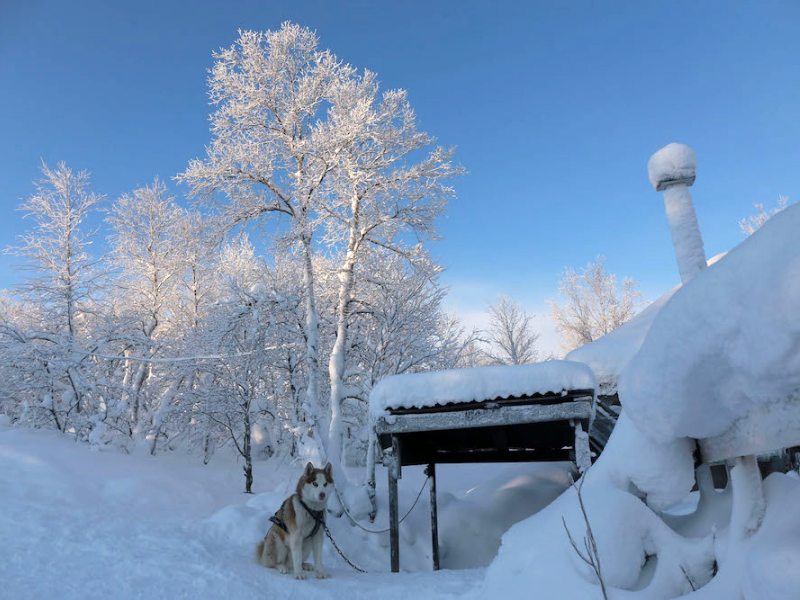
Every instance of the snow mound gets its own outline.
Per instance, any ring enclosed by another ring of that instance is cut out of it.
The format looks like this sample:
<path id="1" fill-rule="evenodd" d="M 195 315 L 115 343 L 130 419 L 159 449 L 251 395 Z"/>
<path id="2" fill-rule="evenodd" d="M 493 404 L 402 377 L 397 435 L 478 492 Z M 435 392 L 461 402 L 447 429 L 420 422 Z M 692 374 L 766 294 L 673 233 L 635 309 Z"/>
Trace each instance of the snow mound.
<path id="1" fill-rule="evenodd" d="M 663 443 L 655 443 L 639 431 L 623 410 L 601 456 L 587 474 L 587 484 L 598 482 L 610 483 L 621 490 L 629 491 L 643 500 L 652 510 L 663 511 L 671 508 L 685 499 L 695 482 L 693 450 L 695 445 L 685 438 Z"/>
<path id="2" fill-rule="evenodd" d="M 769 439 L 786 431 L 795 436 L 800 432 L 800 324 L 796 310 L 800 303 L 800 245 L 796 240 L 800 225 L 800 206 L 791 206 L 772 218 L 760 229 L 711 267 L 705 269 L 675 293 L 658 314 L 651 326 L 640 351 L 635 355 L 620 378 L 620 397 L 625 410 L 641 431 L 658 441 L 665 442 L 682 437 L 711 438 L 725 434 L 735 443 L 763 445 L 775 450 Z M 749 427 L 749 415 L 758 415 L 759 427 Z M 779 410 L 769 411 L 765 407 L 785 404 L 794 395 L 794 400 Z M 729 431 L 735 422 L 737 431 Z"/>
<path id="3" fill-rule="evenodd" d="M 548 505 L 570 486 L 572 463 L 533 463 L 509 466 L 493 477 L 488 477 L 461 497 L 456 497 L 451 494 L 441 495 L 439 502 L 440 556 L 442 567 L 449 569 L 462 569 L 484 567 L 490 564 L 500 548 L 502 535 L 513 525 L 529 517 Z"/>
<path id="4" fill-rule="evenodd" d="M 269 518 L 275 511 L 265 511 L 246 505 L 231 505 L 223 508 L 202 523 L 201 529 L 212 537 L 239 544 L 255 546 L 264 537 L 271 526 Z M 280 506 L 280 501 L 278 501 L 276 509 Z"/>
<path id="5" fill-rule="evenodd" d="M 689 146 L 677 143 L 671 143 L 652 155 L 648 163 L 649 180 L 656 190 L 660 191 L 659 186 L 664 182 L 687 179 L 694 179 L 697 167 L 697 161 L 695 153 Z"/>
<path id="6" fill-rule="evenodd" d="M 559 393 L 571 390 L 595 389 L 596 380 L 590 368 L 583 364 L 569 361 L 548 361 L 548 362 L 515 366 L 494 366 L 397 375 L 385 378 L 374 387 L 370 395 L 370 411 L 374 418 L 383 415 L 387 409 L 428 407 L 432 406 L 515 397 L 547 393 Z"/>
<path id="7" fill-rule="evenodd" d="M 713 563 L 713 551 L 711 538 L 683 539 L 634 496 L 609 485 L 586 486 L 582 492 L 583 500 L 598 548 L 604 582 L 612 592 L 618 590 L 642 590 L 642 598 L 674 598 L 692 590 L 680 567 L 685 563 L 688 567 L 687 574 L 696 582 L 710 580 Z M 580 559 L 570 543 L 567 531 L 582 549 L 586 528 L 575 489 L 570 489 L 549 506 L 529 519 L 514 526 L 504 537 L 498 558 L 490 565 L 480 598 L 514 598 L 523 596 L 524 591 L 536 590 L 545 598 L 601 598 L 599 582 L 593 571 Z"/>
<path id="8" fill-rule="evenodd" d="M 784 600 L 797 597 L 800 586 L 800 544 L 797 539 L 800 528 L 800 513 L 796 509 L 800 496 L 800 482 L 794 474 L 773 473 L 764 482 L 764 492 L 766 503 L 766 513 L 761 528 L 753 536 L 740 541 L 730 547 L 719 559 L 719 572 L 708 585 L 689 596 L 690 600 L 717 600 L 721 598 L 740 598 L 744 600 Z M 723 538 L 728 531 L 722 531 Z"/>

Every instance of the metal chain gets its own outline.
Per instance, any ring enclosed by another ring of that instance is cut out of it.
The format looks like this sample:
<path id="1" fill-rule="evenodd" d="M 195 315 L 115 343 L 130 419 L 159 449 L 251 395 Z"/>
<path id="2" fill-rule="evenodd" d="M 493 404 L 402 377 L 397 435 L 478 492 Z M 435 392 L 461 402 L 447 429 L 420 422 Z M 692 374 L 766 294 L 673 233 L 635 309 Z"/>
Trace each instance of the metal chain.
<path id="1" fill-rule="evenodd" d="M 375 534 L 389 532 L 390 528 L 375 530 L 369 529 L 363 526 L 358 522 L 349 514 L 336 486 L 333 486 L 341 507 L 344 513 L 352 523 L 367 532 Z M 398 521 L 398 525 L 406 519 L 416 506 L 426 485 L 430 479 L 429 475 L 424 482 L 415 500 L 410 508 L 404 516 Z"/>
<path id="2" fill-rule="evenodd" d="M 326 534 L 336 550 L 345 562 L 355 570 L 363 574 L 367 574 L 367 571 L 357 566 L 349 560 L 336 543 L 326 523 L 322 522 Z M 337 488 L 333 486 L 336 493 L 343 511 L 353 524 L 359 527 L 363 530 L 370 533 L 384 533 L 390 530 L 390 528 L 379 530 L 373 530 L 365 528 L 352 517 L 348 512 Z M 413 504 L 404 516 L 398 521 L 398 525 L 404 521 L 414 509 L 420 498 L 422 493 L 430 478 L 429 475 L 424 482 Z"/>
<path id="3" fill-rule="evenodd" d="M 339 554 L 345 561 L 349 565 L 354 569 L 360 573 L 367 574 L 367 571 L 357 566 L 349 560 L 338 546 L 333 538 L 327 526 L 328 525 L 324 525 L 324 529 L 327 536 Z"/>

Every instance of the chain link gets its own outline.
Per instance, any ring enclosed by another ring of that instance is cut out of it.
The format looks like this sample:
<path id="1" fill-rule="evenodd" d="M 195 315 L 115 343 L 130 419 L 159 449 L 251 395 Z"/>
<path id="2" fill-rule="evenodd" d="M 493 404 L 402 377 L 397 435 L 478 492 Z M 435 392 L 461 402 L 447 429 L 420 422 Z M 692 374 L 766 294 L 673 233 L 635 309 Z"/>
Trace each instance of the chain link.
<path id="1" fill-rule="evenodd" d="M 336 543 L 332 536 L 329 529 L 323 521 L 322 523 L 326 534 L 329 539 L 338 553 L 348 565 L 360 573 L 367 574 L 367 571 L 357 566 L 349 560 Z M 373 530 L 366 528 L 356 521 L 348 512 L 337 488 L 334 486 L 337 497 L 344 513 L 352 523 L 367 532 L 376 534 L 380 533 L 384 533 L 390 530 L 390 528 L 379 530 Z M 411 513 L 417 504 L 425 487 L 430 479 L 428 474 L 414 502 L 405 515 L 398 521 L 398 525 L 404 521 Z"/>

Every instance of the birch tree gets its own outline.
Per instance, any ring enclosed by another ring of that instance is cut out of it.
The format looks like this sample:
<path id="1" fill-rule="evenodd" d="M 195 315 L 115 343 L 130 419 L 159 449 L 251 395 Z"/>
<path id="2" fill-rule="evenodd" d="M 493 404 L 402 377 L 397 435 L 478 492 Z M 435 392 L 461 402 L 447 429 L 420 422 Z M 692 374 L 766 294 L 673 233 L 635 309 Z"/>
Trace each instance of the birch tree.
<path id="1" fill-rule="evenodd" d="M 504 365 L 518 365 L 536 362 L 540 359 L 536 346 L 539 335 L 533 331 L 532 318 L 519 303 L 511 300 L 506 296 L 500 296 L 497 302 L 488 306 L 489 321 L 488 328 L 488 340 L 489 346 L 486 352 L 490 364 Z"/>
<path id="2" fill-rule="evenodd" d="M 451 162 L 452 150 L 434 146 L 436 139 L 418 129 L 415 114 L 411 108 L 405 90 L 391 90 L 381 94 L 376 74 L 365 70 L 363 75 L 337 81 L 332 89 L 329 119 L 322 125 L 339 147 L 337 167 L 328 179 L 330 195 L 326 204 L 327 241 L 343 249 L 343 258 L 337 272 L 339 287 L 336 311 L 336 337 L 329 361 L 331 387 L 330 458 L 334 466 L 342 454 L 341 402 L 349 393 L 344 381 L 349 315 L 353 296 L 355 267 L 364 256 L 365 246 L 374 245 L 412 259 L 413 254 L 398 241 L 403 234 L 411 233 L 420 241 L 436 236 L 436 218 L 443 213 L 454 192 L 448 181 L 464 171 Z"/>
<path id="3" fill-rule="evenodd" d="M 43 163 L 41 169 L 43 176 L 36 184 L 36 192 L 19 206 L 34 226 L 18 238 L 18 245 L 5 250 L 26 260 L 19 268 L 31 275 L 17 287 L 21 297 L 36 308 L 38 323 L 25 333 L 18 329 L 14 334 L 18 342 L 26 344 L 31 356 L 44 379 L 37 391 L 37 405 L 49 413 L 57 430 L 68 431 L 72 417 L 88 409 L 91 384 L 88 374 L 88 324 L 94 312 L 94 302 L 101 291 L 102 273 L 98 260 L 88 252 L 95 233 L 85 227 L 104 198 L 91 191 L 89 172 L 74 172 L 62 162 L 54 169 Z M 80 424 L 72 423 L 74 432 Z"/>
<path id="4" fill-rule="evenodd" d="M 303 264 L 306 352 L 308 378 L 304 408 L 312 428 L 324 417 L 319 410 L 318 326 L 312 244 L 319 212 L 321 186 L 336 164 L 337 144 L 320 125 L 332 85 L 338 80 L 349 76 L 353 71 L 329 52 L 318 50 L 318 38 L 311 30 L 286 22 L 280 30 L 263 33 L 243 31 L 235 45 L 214 54 L 215 62 L 209 78 L 210 98 L 217 108 L 212 117 L 212 140 L 205 160 L 194 160 L 178 178 L 189 185 L 194 196 L 208 201 L 219 193 L 225 197 L 216 205 L 227 228 L 261 223 L 270 216 L 288 220 L 288 230 L 282 230 L 287 239 L 299 242 Z"/>
<path id="5" fill-rule="evenodd" d="M 159 398 L 164 390 L 155 385 L 151 395 L 145 392 L 145 386 L 153 367 L 148 361 L 159 353 L 159 339 L 164 329 L 168 329 L 177 303 L 177 284 L 185 265 L 185 253 L 178 235 L 183 212 L 169 193 L 164 183 L 156 179 L 152 184 L 122 195 L 114 204 L 107 219 L 112 231 L 110 238 L 116 263 L 119 269 L 117 284 L 128 306 L 123 317 L 130 321 L 130 344 L 125 352 L 147 360 L 127 360 L 122 384 L 128 391 L 131 423 L 134 433 L 142 426 L 142 433 L 147 433 L 160 404 Z"/>
<path id="6" fill-rule="evenodd" d="M 562 303 L 550 300 L 550 315 L 562 337 L 562 348 L 565 353 L 594 340 L 612 331 L 632 318 L 643 303 L 641 294 L 638 290 L 638 283 L 628 278 L 618 285 L 616 276 L 605 272 L 605 258 L 599 255 L 596 260 L 589 263 L 579 275 L 572 268 L 565 268 L 559 283 L 559 292 L 563 299 Z"/>
<path id="7" fill-rule="evenodd" d="M 350 365 L 346 373 L 348 394 L 342 409 L 343 417 L 350 413 L 352 420 L 367 425 L 366 405 L 373 386 L 384 377 L 404 373 L 461 367 L 476 339 L 476 331 L 467 332 L 456 317 L 442 310 L 448 289 L 438 285 L 442 268 L 423 253 L 416 254 L 414 265 L 398 253 L 373 248 L 364 264 L 359 266 L 358 290 L 349 315 L 351 320 L 348 353 Z M 377 447 L 374 429 L 365 427 L 368 436 L 366 448 L 366 493 L 372 507 L 369 517 L 374 520 L 377 509 L 375 498 L 375 471 Z"/>

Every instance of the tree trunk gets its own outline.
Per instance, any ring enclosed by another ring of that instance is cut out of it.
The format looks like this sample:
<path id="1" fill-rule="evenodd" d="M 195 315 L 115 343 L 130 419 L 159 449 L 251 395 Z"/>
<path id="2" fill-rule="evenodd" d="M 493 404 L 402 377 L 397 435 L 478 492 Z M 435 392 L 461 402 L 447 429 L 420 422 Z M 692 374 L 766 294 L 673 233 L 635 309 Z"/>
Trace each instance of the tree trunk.
<path id="1" fill-rule="evenodd" d="M 348 249 L 347 258 L 343 267 L 339 274 L 340 284 L 337 311 L 337 336 L 331 354 L 329 362 L 329 369 L 331 385 L 331 395 L 330 400 L 331 418 L 329 430 L 330 444 L 330 460 L 344 468 L 344 460 L 342 430 L 342 402 L 346 394 L 346 387 L 344 379 L 346 365 L 345 360 L 348 330 L 348 307 L 351 300 L 354 280 L 353 275 L 356 257 L 354 250 Z"/>
<path id="2" fill-rule="evenodd" d="M 251 427 L 249 410 L 248 406 L 248 410 L 245 414 L 244 425 L 245 425 L 244 432 L 242 452 L 245 462 L 244 470 L 245 476 L 245 493 L 252 494 L 253 474 L 251 443 Z"/>
<path id="3" fill-rule="evenodd" d="M 305 291 L 306 317 L 305 331 L 306 339 L 306 355 L 308 370 L 308 383 L 306 393 L 306 397 L 303 408 L 311 428 L 318 436 L 317 443 L 321 459 L 326 460 L 326 445 L 323 436 L 324 432 L 319 425 L 320 415 L 319 405 L 318 362 L 318 316 L 316 306 L 311 241 L 311 236 L 307 231 L 301 238 L 302 242 L 304 271 L 303 276 Z"/>
<path id="4" fill-rule="evenodd" d="M 374 428 L 371 427 L 368 442 L 366 468 L 367 473 L 366 484 L 366 489 L 371 508 L 368 515 L 370 522 L 374 522 L 377 514 L 376 487 L 375 469 L 376 469 L 376 455 L 377 437 Z"/>
<path id="5" fill-rule="evenodd" d="M 354 282 L 354 272 L 359 244 L 360 208 L 360 199 L 356 188 L 351 197 L 347 252 L 344 262 L 338 274 L 340 284 L 337 309 L 337 333 L 335 342 L 329 361 L 329 368 L 331 387 L 330 407 L 331 417 L 329 432 L 331 461 L 335 468 L 339 464 L 341 473 L 346 476 L 342 431 L 342 403 L 346 393 L 345 378 L 348 325 L 348 310 L 352 297 Z"/>

